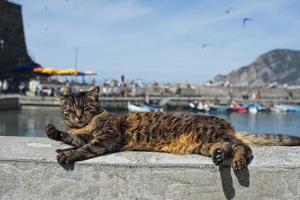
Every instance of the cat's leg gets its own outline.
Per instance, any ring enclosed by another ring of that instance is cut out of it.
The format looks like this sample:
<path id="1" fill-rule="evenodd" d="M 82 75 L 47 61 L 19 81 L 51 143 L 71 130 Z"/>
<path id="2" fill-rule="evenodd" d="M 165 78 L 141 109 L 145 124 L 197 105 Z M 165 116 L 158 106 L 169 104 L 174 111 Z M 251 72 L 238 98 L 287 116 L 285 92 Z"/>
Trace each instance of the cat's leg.
<path id="1" fill-rule="evenodd" d="M 220 165 L 226 158 L 232 159 L 232 167 L 235 171 L 240 170 L 241 170 L 247 166 L 251 161 L 253 159 L 252 152 L 251 148 L 247 145 L 239 141 L 233 141 L 229 142 L 225 141 L 218 141 L 220 142 L 213 143 L 209 143 L 201 144 L 197 147 L 194 149 L 193 153 L 195 153 L 206 156 L 212 157 L 213 162 L 217 165 Z"/>
<path id="2" fill-rule="evenodd" d="M 211 143 L 202 143 L 194 149 L 193 153 L 196 153 L 204 156 L 208 156 L 212 158 L 213 163 L 217 164 L 215 165 L 220 165 L 224 160 L 232 155 L 232 149 L 231 144 L 230 142 L 220 141 L 221 142 Z"/>
<path id="3" fill-rule="evenodd" d="M 60 164 L 72 164 L 76 162 L 76 161 L 80 161 L 85 160 L 99 156 L 107 152 L 113 152 L 117 151 L 117 145 L 111 141 L 107 141 L 96 138 L 89 143 L 85 145 L 80 148 L 72 150 L 61 152 L 57 155 L 57 159 Z"/>
<path id="4" fill-rule="evenodd" d="M 241 142 L 237 142 L 232 145 L 233 152 L 232 153 L 233 158 L 232 161 L 232 167 L 235 171 L 240 170 L 246 167 L 252 160 L 253 159 L 252 150 L 249 146 Z"/>
<path id="5" fill-rule="evenodd" d="M 55 126 L 51 124 L 49 124 L 45 127 L 45 131 L 48 137 L 51 139 L 58 141 L 60 141 L 64 143 L 72 146 L 76 148 L 79 148 L 90 142 L 92 140 L 92 136 L 88 134 L 85 133 L 73 135 L 63 131 L 57 130 Z"/>

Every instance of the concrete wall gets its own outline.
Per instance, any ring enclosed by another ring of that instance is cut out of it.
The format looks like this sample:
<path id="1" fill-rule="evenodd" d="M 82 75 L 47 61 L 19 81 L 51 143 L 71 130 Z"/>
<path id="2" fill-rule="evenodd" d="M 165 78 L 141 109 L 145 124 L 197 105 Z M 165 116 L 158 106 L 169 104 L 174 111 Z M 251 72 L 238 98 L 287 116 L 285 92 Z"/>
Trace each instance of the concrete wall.
<path id="1" fill-rule="evenodd" d="M 271 147 L 254 149 L 255 158 L 247 170 L 235 175 L 230 169 L 225 167 L 220 169 L 212 164 L 211 159 L 197 155 L 180 156 L 169 154 L 146 152 L 124 152 L 112 154 L 77 163 L 73 171 L 67 171 L 57 164 L 55 158 L 55 149 L 64 146 L 45 138 L 0 137 L 0 199 L 77 199 L 183 199 L 300 199 L 300 147 Z"/>

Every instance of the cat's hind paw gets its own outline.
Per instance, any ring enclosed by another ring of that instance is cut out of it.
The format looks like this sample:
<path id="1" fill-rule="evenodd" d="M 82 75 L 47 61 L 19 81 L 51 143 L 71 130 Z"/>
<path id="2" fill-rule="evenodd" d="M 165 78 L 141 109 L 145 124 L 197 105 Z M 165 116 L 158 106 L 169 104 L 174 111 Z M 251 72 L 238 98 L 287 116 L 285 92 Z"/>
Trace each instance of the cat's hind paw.
<path id="1" fill-rule="evenodd" d="M 245 158 L 234 158 L 232 162 L 232 167 L 234 171 L 238 171 L 243 169 L 247 167 L 251 162 L 253 160 L 253 156 L 251 154 L 249 157 Z"/>
<path id="2" fill-rule="evenodd" d="M 223 162 L 225 158 L 225 154 L 223 150 L 219 148 L 216 148 L 213 153 L 212 155 L 212 159 L 214 163 L 214 164 L 219 165 Z"/>
<path id="3" fill-rule="evenodd" d="M 234 171 L 238 171 L 244 169 L 247 165 L 247 164 L 246 160 L 242 159 L 236 160 L 234 159 L 232 162 L 232 167 Z"/>

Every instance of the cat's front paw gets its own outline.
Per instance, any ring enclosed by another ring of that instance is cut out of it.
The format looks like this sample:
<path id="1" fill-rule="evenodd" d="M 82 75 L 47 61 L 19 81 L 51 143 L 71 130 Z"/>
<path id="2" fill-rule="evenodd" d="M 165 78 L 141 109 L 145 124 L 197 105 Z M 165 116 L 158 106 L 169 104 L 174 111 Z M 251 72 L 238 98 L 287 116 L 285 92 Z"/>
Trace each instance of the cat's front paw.
<path id="1" fill-rule="evenodd" d="M 66 151 L 58 153 L 57 158 L 58 163 L 62 165 L 69 164 L 74 164 L 75 162 L 74 156 L 74 152 L 71 150 L 67 151 Z"/>
<path id="2" fill-rule="evenodd" d="M 47 134 L 48 137 L 55 140 L 59 140 L 61 139 L 60 136 L 59 132 L 54 125 L 50 124 L 47 124 L 44 129 L 46 134 Z"/>

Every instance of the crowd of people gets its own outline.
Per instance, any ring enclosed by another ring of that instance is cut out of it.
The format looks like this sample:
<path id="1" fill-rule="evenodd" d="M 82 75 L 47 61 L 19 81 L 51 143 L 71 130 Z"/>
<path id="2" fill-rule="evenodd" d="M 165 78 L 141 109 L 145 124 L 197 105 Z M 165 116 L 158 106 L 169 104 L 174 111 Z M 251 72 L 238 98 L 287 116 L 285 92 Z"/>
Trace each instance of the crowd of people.
<path id="1" fill-rule="evenodd" d="M 46 80 L 41 80 L 37 78 L 26 82 L 22 81 L 12 81 L 8 80 L 0 81 L 0 94 L 8 94 L 17 93 L 22 95 L 41 96 L 53 96 L 57 93 L 64 94 L 68 94 L 85 90 L 89 89 L 88 86 L 92 87 L 96 85 L 95 81 L 90 84 L 82 83 L 72 80 L 59 81 L 50 78 Z M 122 75 L 120 80 L 111 79 L 113 80 L 106 80 L 100 85 L 101 89 L 101 96 L 119 96 L 123 97 L 130 96 L 145 96 L 145 84 L 141 80 L 137 80 L 125 81 L 125 77 Z"/>
<path id="2" fill-rule="evenodd" d="M 26 82 L 22 81 L 15 81 L 12 79 L 3 79 L 5 80 L 0 80 L 0 94 L 17 93 L 21 93 L 19 94 L 25 95 L 26 93 L 27 88 L 26 86 Z"/>

